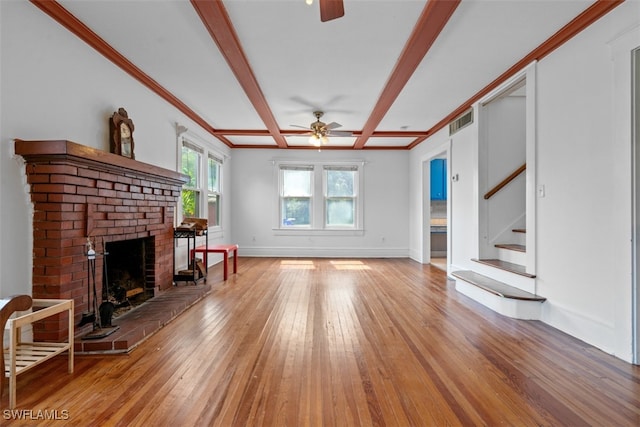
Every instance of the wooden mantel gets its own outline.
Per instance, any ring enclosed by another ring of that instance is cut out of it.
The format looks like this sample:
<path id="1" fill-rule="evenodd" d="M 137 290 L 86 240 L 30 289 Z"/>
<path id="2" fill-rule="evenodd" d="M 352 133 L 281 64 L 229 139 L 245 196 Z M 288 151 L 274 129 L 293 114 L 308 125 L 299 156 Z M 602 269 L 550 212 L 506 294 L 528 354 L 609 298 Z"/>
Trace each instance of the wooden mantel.
<path id="1" fill-rule="evenodd" d="M 141 174 L 159 177 L 173 181 L 181 185 L 188 182 L 189 177 L 177 172 L 121 156 L 66 140 L 48 140 L 28 141 L 15 139 L 15 153 L 23 157 L 29 163 L 61 159 L 72 159 L 76 162 L 95 168 L 107 167 L 111 171 L 118 169 L 124 173 L 128 170 L 139 176 Z"/>

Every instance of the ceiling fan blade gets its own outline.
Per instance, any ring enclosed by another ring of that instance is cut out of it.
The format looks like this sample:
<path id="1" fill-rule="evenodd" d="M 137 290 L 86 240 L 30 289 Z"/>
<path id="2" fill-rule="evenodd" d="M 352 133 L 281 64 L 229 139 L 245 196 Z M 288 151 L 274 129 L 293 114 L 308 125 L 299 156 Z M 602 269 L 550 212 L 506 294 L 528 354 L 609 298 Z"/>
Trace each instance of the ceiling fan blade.
<path id="1" fill-rule="evenodd" d="M 353 136 L 353 134 L 352 132 L 344 131 L 336 131 L 334 132 L 329 132 L 328 135 L 332 137 L 349 137 Z"/>
<path id="2" fill-rule="evenodd" d="M 295 125 L 292 124 L 288 126 L 298 128 L 309 130 L 309 126 L 305 126 Z"/>
<path id="3" fill-rule="evenodd" d="M 320 0 L 319 2 L 321 17 L 321 22 L 326 22 L 344 16 L 344 11 L 343 0 Z"/>
<path id="4" fill-rule="evenodd" d="M 341 124 L 335 122 L 331 122 L 324 127 L 327 129 L 333 129 L 338 128 L 342 126 Z"/>

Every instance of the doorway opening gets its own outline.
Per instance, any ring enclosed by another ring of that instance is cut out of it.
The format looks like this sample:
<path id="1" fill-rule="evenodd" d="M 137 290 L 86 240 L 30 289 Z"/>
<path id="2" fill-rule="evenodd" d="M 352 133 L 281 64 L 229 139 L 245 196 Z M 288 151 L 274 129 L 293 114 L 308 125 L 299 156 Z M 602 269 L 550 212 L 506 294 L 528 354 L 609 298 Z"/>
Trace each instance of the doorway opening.
<path id="1" fill-rule="evenodd" d="M 430 218 L 429 222 L 430 228 L 430 252 L 431 264 L 443 270 L 447 271 L 447 248 L 448 244 L 447 221 L 448 212 L 447 205 L 448 174 L 447 161 L 446 157 L 444 156 L 430 159 Z"/>
<path id="2" fill-rule="evenodd" d="M 422 263 L 430 264 L 447 272 L 450 264 L 451 242 L 451 220 L 450 216 L 451 208 L 451 192 L 449 183 L 451 166 L 450 152 L 451 140 L 447 141 L 437 146 L 422 159 L 422 198 L 423 202 L 422 211 Z"/>

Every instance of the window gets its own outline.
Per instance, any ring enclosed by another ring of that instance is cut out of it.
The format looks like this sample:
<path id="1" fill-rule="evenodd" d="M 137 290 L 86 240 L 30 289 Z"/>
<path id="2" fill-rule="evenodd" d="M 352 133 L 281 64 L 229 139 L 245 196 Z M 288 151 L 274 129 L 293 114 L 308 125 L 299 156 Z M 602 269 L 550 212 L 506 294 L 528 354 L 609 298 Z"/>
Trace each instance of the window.
<path id="1" fill-rule="evenodd" d="M 355 227 L 356 199 L 356 192 L 357 188 L 356 183 L 357 167 L 353 167 L 325 166 L 324 170 L 325 174 L 324 184 L 325 192 L 325 209 L 326 215 L 325 222 L 325 226 L 330 227 Z"/>
<path id="2" fill-rule="evenodd" d="M 220 174 L 222 161 L 209 153 L 208 160 L 208 185 L 207 187 L 208 223 L 210 227 L 220 225 L 220 199 L 221 195 L 220 186 Z"/>
<path id="3" fill-rule="evenodd" d="M 313 166 L 285 166 L 281 168 L 281 178 L 282 182 L 281 191 L 281 217 L 283 226 L 298 227 L 311 227 L 311 209 Z"/>
<path id="4" fill-rule="evenodd" d="M 202 150 L 197 147 L 190 144 L 185 141 L 182 147 L 182 173 L 189 177 L 189 181 L 183 186 L 182 195 L 182 213 L 184 218 L 189 218 L 200 217 L 201 211 L 200 207 L 201 191 L 201 166 Z"/>
<path id="5" fill-rule="evenodd" d="M 182 188 L 181 200 L 182 218 L 207 218 L 209 227 L 220 227 L 221 221 L 222 185 L 221 181 L 223 160 L 222 156 L 183 138 L 181 152 L 181 172 L 189 177 L 189 181 Z"/>
<path id="6" fill-rule="evenodd" d="M 324 234 L 359 231 L 362 229 L 362 198 L 359 192 L 361 185 L 362 175 L 361 170 L 362 164 L 337 162 L 333 163 L 324 162 L 311 164 L 301 164 L 281 163 L 277 164 L 279 188 L 279 223 L 276 228 L 283 231 L 301 232 L 305 230 Z"/>

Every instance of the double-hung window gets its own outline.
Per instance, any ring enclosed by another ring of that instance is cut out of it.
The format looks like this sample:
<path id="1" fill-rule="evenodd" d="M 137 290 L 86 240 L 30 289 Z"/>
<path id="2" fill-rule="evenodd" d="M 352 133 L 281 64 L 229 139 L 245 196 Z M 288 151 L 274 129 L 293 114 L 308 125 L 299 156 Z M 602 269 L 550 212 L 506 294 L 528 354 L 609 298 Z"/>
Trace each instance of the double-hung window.
<path id="1" fill-rule="evenodd" d="M 289 227 L 303 227 L 307 228 L 311 227 L 312 215 L 313 177 L 313 166 L 305 165 L 295 166 L 289 165 L 280 167 L 281 181 L 280 190 L 281 222 L 282 226 Z"/>
<path id="2" fill-rule="evenodd" d="M 278 224 L 275 228 L 282 232 L 301 232 L 305 230 L 314 234 L 362 232 L 362 212 L 363 200 L 361 191 L 362 183 L 362 162 L 338 162 L 286 163 L 277 163 L 279 199 Z"/>
<path id="3" fill-rule="evenodd" d="M 223 156 L 200 145 L 183 138 L 181 150 L 181 172 L 189 177 L 188 182 L 182 187 L 181 201 L 182 218 L 207 218 L 209 228 L 221 226 L 222 198 L 222 178 Z"/>
<path id="4" fill-rule="evenodd" d="M 357 199 L 358 182 L 356 179 L 358 174 L 358 170 L 357 166 L 330 166 L 324 166 L 324 193 L 325 227 L 355 227 L 356 223 Z"/>
<path id="5" fill-rule="evenodd" d="M 208 216 L 208 223 L 210 227 L 220 225 L 220 211 L 221 199 L 220 176 L 222 160 L 211 154 L 208 154 L 208 177 L 207 194 Z"/>
<path id="6" fill-rule="evenodd" d="M 189 177 L 189 181 L 183 186 L 182 193 L 182 214 L 184 218 L 194 218 L 201 217 L 201 197 L 202 191 L 201 184 L 202 158 L 203 150 L 199 147 L 184 141 L 182 148 L 182 173 Z"/>

